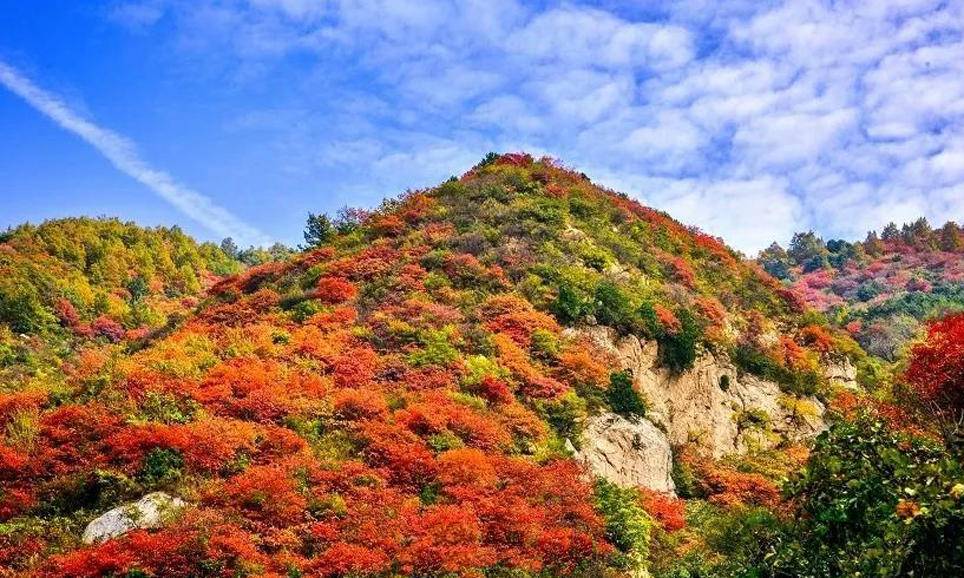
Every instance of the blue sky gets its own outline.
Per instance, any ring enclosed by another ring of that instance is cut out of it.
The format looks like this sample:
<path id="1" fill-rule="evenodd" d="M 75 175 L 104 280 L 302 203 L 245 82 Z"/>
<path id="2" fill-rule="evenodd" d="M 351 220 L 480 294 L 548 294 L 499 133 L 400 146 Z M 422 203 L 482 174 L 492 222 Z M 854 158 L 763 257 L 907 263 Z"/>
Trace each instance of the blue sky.
<path id="1" fill-rule="evenodd" d="M 429 186 L 469 168 L 489 150 L 549 154 L 609 185 L 751 252 L 810 227 L 827 236 L 855 238 L 892 220 L 964 221 L 964 2 L 909 0 L 882 2 L 609 2 L 518 2 L 514 0 L 149 0 L 105 2 L 4 1 L 0 17 L 0 226 L 66 215 L 115 215 L 147 224 L 178 224 L 199 238 L 216 240 L 228 233 L 244 242 L 298 242 L 306 212 L 333 211 L 344 205 L 371 206 L 410 187 Z"/>

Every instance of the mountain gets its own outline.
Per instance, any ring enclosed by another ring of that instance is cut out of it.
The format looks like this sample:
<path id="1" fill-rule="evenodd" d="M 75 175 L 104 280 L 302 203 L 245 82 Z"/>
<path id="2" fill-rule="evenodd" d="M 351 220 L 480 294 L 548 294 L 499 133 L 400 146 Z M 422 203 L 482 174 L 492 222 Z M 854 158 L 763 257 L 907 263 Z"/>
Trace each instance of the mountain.
<path id="1" fill-rule="evenodd" d="M 0 388 L 0 566 L 7 575 L 72 576 L 631 576 L 846 575 L 901 564 L 959 570 L 952 545 L 963 509 L 955 497 L 962 470 L 934 433 L 880 395 L 873 362 L 859 346 L 755 263 L 745 261 L 721 241 L 609 190 L 554 161 L 518 154 L 489 155 L 460 178 L 386 201 L 375 211 L 344 210 L 334 221 L 311 214 L 306 238 L 311 249 L 243 269 L 217 248 L 177 242 L 179 231 L 155 230 L 96 236 L 124 266 L 99 265 L 59 246 L 54 223 L 46 237 L 27 227 L 4 236 L 1 255 L 30 283 L 0 285 L 0 309 L 8 340 L 33 340 L 64 353 L 52 378 L 24 356 L 5 356 L 2 370 L 20 376 Z M 174 269 L 136 260 L 143 236 L 164 240 Z M 158 312 L 175 299 L 176 311 L 144 325 L 134 297 L 145 284 Z M 79 221 L 82 230 L 125 227 L 113 221 Z M 103 314 L 126 332 L 105 332 L 93 327 Z M 71 299 L 74 286 L 90 287 L 91 299 Z M 48 264 L 64 272 L 40 283 Z M 56 315 L 67 299 L 77 315 Z M 892 442 L 908 453 L 882 451 Z M 883 534 L 893 547 L 880 554 Z"/>
<path id="2" fill-rule="evenodd" d="M 952 221 L 933 231 L 924 218 L 899 228 L 892 223 L 879 235 L 871 231 L 864 242 L 851 243 L 838 240 L 826 242 L 810 232 L 795 235 L 787 251 L 775 244 L 760 254 L 759 262 L 766 270 L 789 283 L 793 290 L 810 306 L 825 313 L 838 325 L 846 328 L 868 352 L 891 361 L 899 357 L 900 349 L 919 333 L 922 322 L 964 309 L 964 231 Z"/>

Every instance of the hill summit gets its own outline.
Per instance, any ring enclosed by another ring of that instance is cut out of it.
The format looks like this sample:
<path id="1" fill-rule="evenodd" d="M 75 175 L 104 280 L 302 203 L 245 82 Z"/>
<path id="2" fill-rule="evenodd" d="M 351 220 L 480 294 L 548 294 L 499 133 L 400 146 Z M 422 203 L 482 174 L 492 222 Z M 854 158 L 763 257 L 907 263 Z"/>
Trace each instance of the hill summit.
<path id="1" fill-rule="evenodd" d="M 855 375 L 867 358 L 851 338 L 835 331 L 757 265 L 744 261 L 721 241 L 609 190 L 551 160 L 509 153 L 489 156 L 460 178 L 387 201 L 375 211 L 345 211 L 335 220 L 315 219 L 310 238 L 314 246 L 292 257 L 222 276 L 180 315 L 133 336 L 86 334 L 67 320 L 23 329 L 65 343 L 57 370 L 6 384 L 0 392 L 0 419 L 6 429 L 0 451 L 0 564 L 11 572 L 51 576 L 479 576 L 618 575 L 671 570 L 678 552 L 715 556 L 710 530 L 687 533 L 683 497 L 694 498 L 700 523 L 724 523 L 748 512 L 771 517 L 781 501 L 777 481 L 805 462 L 809 440 L 824 428 L 825 401 L 840 387 L 856 389 Z M 21 251 L 8 237 L 0 254 Z M 37 311 L 58 302 L 39 295 Z M 124 522 L 131 508 L 152 508 Z"/>

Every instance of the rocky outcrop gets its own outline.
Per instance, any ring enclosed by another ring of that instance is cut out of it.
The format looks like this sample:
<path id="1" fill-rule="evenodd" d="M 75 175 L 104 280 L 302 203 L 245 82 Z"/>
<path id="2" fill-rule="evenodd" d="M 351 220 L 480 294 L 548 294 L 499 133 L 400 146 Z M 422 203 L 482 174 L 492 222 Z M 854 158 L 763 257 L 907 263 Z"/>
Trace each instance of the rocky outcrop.
<path id="1" fill-rule="evenodd" d="M 591 417 L 581 437 L 581 447 L 576 454 L 576 458 L 586 464 L 593 473 L 621 486 L 639 486 L 666 493 L 675 493 L 675 485 L 671 476 L 673 462 L 671 448 L 665 434 L 645 418 L 626 418 L 610 412 Z"/>
<path id="2" fill-rule="evenodd" d="M 136 529 L 150 529 L 160 527 L 172 516 L 186 505 L 184 501 L 163 492 L 156 492 L 146 495 L 138 501 L 122 505 L 108 511 L 92 521 L 87 526 L 82 537 L 84 543 L 91 544 L 104 541 L 119 536 Z"/>
<path id="3" fill-rule="evenodd" d="M 777 384 L 750 375 L 740 374 L 726 356 L 704 353 L 696 361 L 693 368 L 675 375 L 659 365 L 657 343 L 650 341 L 642 341 L 634 336 L 619 337 L 613 329 L 597 326 L 572 331 L 585 335 L 617 359 L 622 368 L 632 370 L 635 386 L 647 399 L 647 418 L 664 429 L 671 444 L 696 443 L 716 457 L 731 453 L 742 453 L 752 448 L 767 448 L 783 440 L 800 440 L 812 437 L 824 429 L 824 406 L 814 397 L 801 398 L 783 393 Z"/>
<path id="4" fill-rule="evenodd" d="M 845 356 L 839 359 L 834 360 L 826 364 L 824 374 L 831 384 L 842 386 L 851 389 L 858 389 L 857 376 L 857 369 L 849 358 Z"/>

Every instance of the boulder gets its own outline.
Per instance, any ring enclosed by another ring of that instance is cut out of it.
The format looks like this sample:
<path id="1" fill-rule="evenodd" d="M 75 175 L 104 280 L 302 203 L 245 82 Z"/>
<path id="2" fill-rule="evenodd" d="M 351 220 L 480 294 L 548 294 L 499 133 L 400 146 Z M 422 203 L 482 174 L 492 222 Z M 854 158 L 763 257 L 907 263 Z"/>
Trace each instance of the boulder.
<path id="1" fill-rule="evenodd" d="M 665 493 L 675 493 L 675 486 L 671 474 L 673 465 L 670 445 L 664 433 L 645 418 L 626 418 L 613 413 L 605 413 L 589 418 L 581 439 L 581 448 L 576 454 L 576 458 L 586 464 L 593 473 L 613 483 L 623 486 L 638 486 Z"/>
<path id="2" fill-rule="evenodd" d="M 106 512 L 89 523 L 84 532 L 82 538 L 84 543 L 91 544 L 117 537 L 136 529 L 150 529 L 160 527 L 186 505 L 184 501 L 163 492 L 155 492 L 146 495 L 137 501 L 116 507 Z"/>

